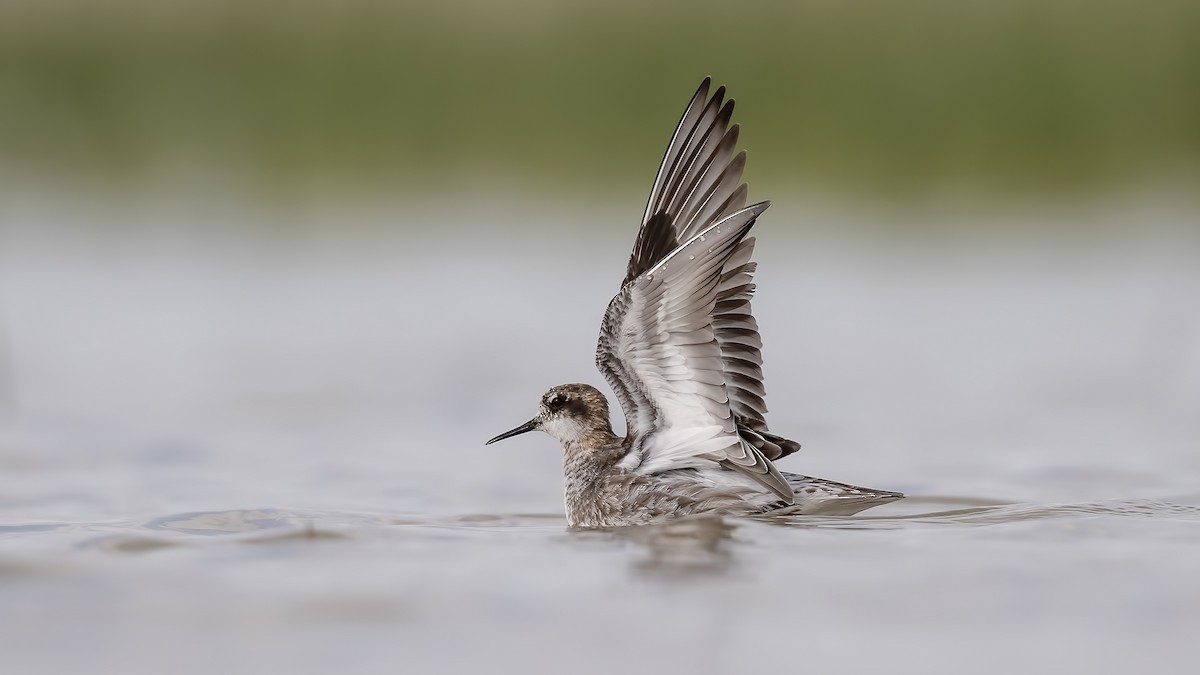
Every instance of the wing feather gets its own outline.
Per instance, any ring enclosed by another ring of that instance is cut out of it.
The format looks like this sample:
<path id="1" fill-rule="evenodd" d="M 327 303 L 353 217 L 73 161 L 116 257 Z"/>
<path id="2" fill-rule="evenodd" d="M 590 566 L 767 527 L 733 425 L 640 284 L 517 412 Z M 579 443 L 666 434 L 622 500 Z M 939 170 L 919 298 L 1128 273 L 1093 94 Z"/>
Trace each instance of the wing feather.
<path id="1" fill-rule="evenodd" d="M 662 192 L 669 173 L 676 164 L 691 130 L 695 125 L 705 104 L 712 78 L 706 77 L 698 88 L 682 116 L 670 143 L 665 153 L 655 180 L 642 222 L 647 223 L 656 211 L 658 199 Z"/>
<path id="2" fill-rule="evenodd" d="M 627 419 L 632 449 L 622 466 L 645 474 L 717 463 L 750 475 L 790 503 L 792 493 L 783 478 L 763 453 L 740 436 L 730 395 L 730 379 L 717 337 L 715 309 L 726 263 L 736 254 L 747 232 L 768 204 L 764 202 L 739 211 L 696 235 L 622 288 L 607 310 L 597 348 L 597 365 L 617 394 Z"/>
<path id="3" fill-rule="evenodd" d="M 708 96 L 712 81 L 707 77 L 696 91 L 677 126 L 656 175 L 624 281 L 623 289 L 673 254 L 676 248 L 747 207 L 747 186 L 741 182 L 747 154 L 736 150 L 741 128 L 731 123 L 734 101 L 726 100 L 723 86 Z M 716 357 L 689 355 L 708 372 L 720 372 L 724 380 L 724 398 L 737 433 L 755 451 L 742 458 L 745 462 L 756 454 L 772 460 L 799 449 L 797 443 L 769 434 L 764 418 L 767 411 L 762 376 L 761 340 L 751 306 L 754 287 L 753 237 L 744 237 L 716 271 L 707 269 L 707 274 L 717 274 L 715 302 L 711 305 L 709 332 L 692 333 L 686 329 L 690 315 L 706 306 L 707 298 L 685 298 L 686 292 L 667 289 L 658 301 L 676 303 L 673 316 L 657 317 L 659 332 L 641 336 L 646 345 L 658 348 L 653 357 L 660 359 L 664 381 L 680 383 L 690 378 L 703 379 L 702 385 L 715 386 L 716 375 L 698 376 L 675 349 L 683 345 L 701 345 L 714 340 L 718 348 Z M 630 428 L 652 429 L 658 410 L 646 407 L 648 398 L 643 384 L 610 381 L 626 415 Z M 748 473 L 762 468 L 756 462 L 743 467 L 731 461 L 724 465 Z M 697 277 L 696 283 L 713 284 L 711 277 Z M 719 359 L 721 365 L 713 367 L 713 358 Z M 658 286 L 648 282 L 647 290 Z"/>

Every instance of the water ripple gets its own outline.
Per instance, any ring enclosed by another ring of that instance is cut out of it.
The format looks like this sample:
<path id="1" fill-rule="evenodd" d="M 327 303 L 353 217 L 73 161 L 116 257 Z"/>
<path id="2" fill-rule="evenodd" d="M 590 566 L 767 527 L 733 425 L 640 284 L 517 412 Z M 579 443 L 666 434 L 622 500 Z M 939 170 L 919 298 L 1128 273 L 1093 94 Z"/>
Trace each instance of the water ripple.
<path id="1" fill-rule="evenodd" d="M 78 547 L 114 553 L 150 553 L 169 549 L 230 543 L 269 546 L 345 541 L 422 530 L 465 535 L 495 533 L 559 534 L 578 543 L 601 540 L 631 541 L 650 552 L 645 568 L 679 567 L 670 561 L 681 559 L 692 565 L 702 558 L 701 572 L 707 566 L 725 567 L 723 543 L 737 527 L 737 519 L 708 518 L 686 519 L 664 525 L 621 528 L 596 531 L 571 531 L 561 513 L 474 513 L 432 516 L 373 513 L 305 512 L 265 508 L 172 514 L 141 522 L 76 524 L 46 523 L 0 526 L 0 536 L 52 537 L 70 533 L 91 533 Z M 847 517 L 786 516 L 755 519 L 777 526 L 802 529 L 887 530 L 938 527 L 978 527 L 1037 521 L 1070 520 L 1104 518 L 1141 519 L 1200 524 L 1200 506 L 1175 502 L 1146 500 L 1119 500 L 1056 504 L 1002 503 L 986 500 L 949 497 L 916 497 L 906 502 L 917 511 L 895 515 L 859 515 Z M 700 559 L 686 552 L 700 548 L 707 552 Z"/>

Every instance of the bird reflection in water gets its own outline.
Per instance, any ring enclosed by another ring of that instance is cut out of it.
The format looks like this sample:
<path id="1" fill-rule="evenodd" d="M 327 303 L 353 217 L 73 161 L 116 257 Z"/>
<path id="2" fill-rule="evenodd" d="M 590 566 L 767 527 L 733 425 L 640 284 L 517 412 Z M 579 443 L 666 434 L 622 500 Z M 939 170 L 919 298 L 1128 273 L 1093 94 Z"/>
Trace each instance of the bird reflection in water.
<path id="1" fill-rule="evenodd" d="M 628 541 L 645 549 L 647 555 L 633 559 L 633 570 L 636 574 L 671 579 L 684 579 L 722 575 L 735 568 L 736 560 L 730 545 L 736 526 L 720 516 L 709 515 L 677 520 L 659 524 L 618 528 L 605 531 L 607 537 L 620 541 Z"/>

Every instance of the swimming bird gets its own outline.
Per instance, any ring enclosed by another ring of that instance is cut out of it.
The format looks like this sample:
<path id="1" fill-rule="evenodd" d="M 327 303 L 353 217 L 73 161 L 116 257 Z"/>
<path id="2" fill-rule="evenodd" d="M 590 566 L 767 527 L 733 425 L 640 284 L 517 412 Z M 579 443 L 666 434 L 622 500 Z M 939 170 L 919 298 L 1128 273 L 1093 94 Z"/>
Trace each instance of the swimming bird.
<path id="1" fill-rule="evenodd" d="M 682 516 L 708 513 L 741 516 L 801 514 L 847 515 L 904 497 L 900 493 L 859 487 L 777 470 L 774 462 L 799 450 L 799 444 L 770 432 L 766 425 L 760 335 L 751 308 L 754 239 L 746 235 L 770 202 L 747 205 L 747 185 L 741 182 L 746 151 L 735 152 L 740 127 L 730 124 L 734 103 L 720 86 L 710 97 L 711 78 L 706 78 L 693 96 L 676 129 L 658 170 L 620 289 L 604 313 L 595 362 L 621 405 L 628 434 L 618 437 L 611 427 L 608 399 L 587 383 L 554 386 L 542 396 L 535 418 L 489 440 L 487 444 L 539 429 L 561 442 L 564 452 L 565 507 L 570 527 L 611 527 L 661 522 Z"/>

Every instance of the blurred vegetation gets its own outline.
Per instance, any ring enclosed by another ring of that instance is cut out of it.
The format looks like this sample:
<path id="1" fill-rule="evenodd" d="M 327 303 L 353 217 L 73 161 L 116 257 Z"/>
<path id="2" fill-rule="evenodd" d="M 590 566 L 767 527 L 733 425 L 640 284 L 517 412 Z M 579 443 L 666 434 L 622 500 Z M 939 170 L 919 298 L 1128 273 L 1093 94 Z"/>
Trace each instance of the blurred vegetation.
<path id="1" fill-rule="evenodd" d="M 1200 167 L 1200 3 L 1193 0 L 824 0 L 797 2 L 554 3 L 547 1 L 438 3 L 223 1 L 208 2 L 9 0 L 0 6 L 0 170 L 61 179 L 155 180 L 174 171 L 208 173 L 270 190 L 318 185 L 399 192 L 477 181 L 549 181 L 565 190 L 644 189 L 683 105 L 704 74 L 728 85 L 738 101 L 752 181 L 859 193 L 917 195 L 946 188 L 1039 194 L 1180 179 Z"/>

